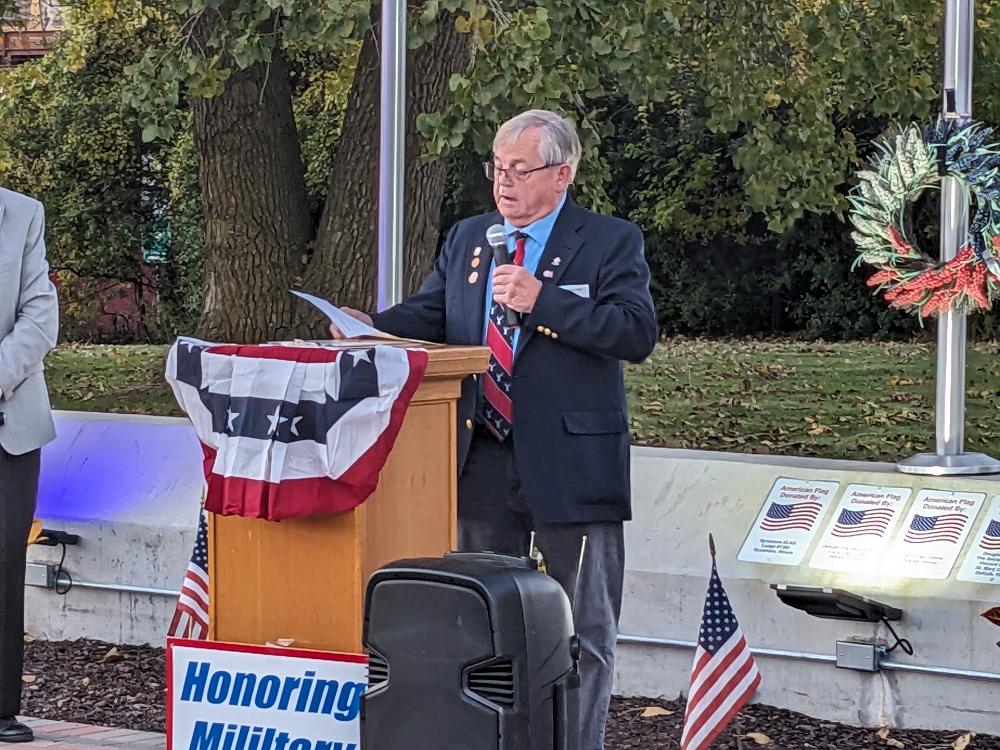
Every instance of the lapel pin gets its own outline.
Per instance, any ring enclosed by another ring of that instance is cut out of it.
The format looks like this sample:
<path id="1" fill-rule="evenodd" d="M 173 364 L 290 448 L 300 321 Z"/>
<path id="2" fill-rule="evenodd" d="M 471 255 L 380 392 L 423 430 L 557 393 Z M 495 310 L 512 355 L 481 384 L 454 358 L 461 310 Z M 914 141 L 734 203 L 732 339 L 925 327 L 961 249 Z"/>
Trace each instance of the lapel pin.
<path id="1" fill-rule="evenodd" d="M 476 257 L 480 256 L 482 249 L 480 246 L 476 246 L 473 251 L 473 255 Z"/>
<path id="2" fill-rule="evenodd" d="M 561 259 L 560 257 L 556 257 L 552 259 L 551 264 L 551 265 L 555 266 L 559 266 L 561 263 Z"/>
<path id="3" fill-rule="evenodd" d="M 471 262 L 471 266 L 472 268 L 476 268 L 478 267 L 480 263 L 480 258 L 478 257 L 474 257 Z"/>
<path id="4" fill-rule="evenodd" d="M 475 284 L 478 279 L 479 275 L 477 271 L 473 271 L 468 278 L 468 284 Z"/>
<path id="5" fill-rule="evenodd" d="M 547 269 L 543 271 L 543 277 L 548 278 L 552 278 L 554 277 L 554 273 L 551 269 Z"/>

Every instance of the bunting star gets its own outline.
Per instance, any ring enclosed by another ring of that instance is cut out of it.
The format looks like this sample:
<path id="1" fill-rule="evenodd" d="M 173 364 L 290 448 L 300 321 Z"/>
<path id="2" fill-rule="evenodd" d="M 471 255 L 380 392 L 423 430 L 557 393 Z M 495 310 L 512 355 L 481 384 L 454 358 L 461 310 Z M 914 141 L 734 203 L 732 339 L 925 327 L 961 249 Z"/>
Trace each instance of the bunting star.
<path id="1" fill-rule="evenodd" d="M 267 435 L 274 435 L 279 425 L 288 421 L 288 418 L 280 416 L 281 405 L 279 404 L 275 409 L 274 415 L 267 415 L 270 424 Z"/>
<path id="2" fill-rule="evenodd" d="M 235 419 L 239 417 L 241 413 L 237 412 L 233 412 L 231 409 L 227 408 L 227 428 L 231 433 L 234 429 L 234 423 Z"/>

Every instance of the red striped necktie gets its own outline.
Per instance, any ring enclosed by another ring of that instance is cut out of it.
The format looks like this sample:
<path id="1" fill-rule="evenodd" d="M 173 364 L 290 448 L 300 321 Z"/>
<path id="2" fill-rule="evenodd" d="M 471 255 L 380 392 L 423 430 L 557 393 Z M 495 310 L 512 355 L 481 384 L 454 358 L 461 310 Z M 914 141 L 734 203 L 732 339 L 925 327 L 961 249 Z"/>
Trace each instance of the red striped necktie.
<path id="1" fill-rule="evenodd" d="M 491 351 L 487 375 L 483 382 L 484 407 L 483 412 L 485 424 L 498 440 L 503 441 L 507 439 L 512 431 L 513 419 L 512 389 L 513 383 L 513 345 L 515 329 L 506 326 L 504 308 L 494 300 L 491 306 L 490 317 L 486 334 L 486 342 Z M 521 232 L 516 232 L 514 261 L 515 265 L 523 265 L 527 235 Z"/>

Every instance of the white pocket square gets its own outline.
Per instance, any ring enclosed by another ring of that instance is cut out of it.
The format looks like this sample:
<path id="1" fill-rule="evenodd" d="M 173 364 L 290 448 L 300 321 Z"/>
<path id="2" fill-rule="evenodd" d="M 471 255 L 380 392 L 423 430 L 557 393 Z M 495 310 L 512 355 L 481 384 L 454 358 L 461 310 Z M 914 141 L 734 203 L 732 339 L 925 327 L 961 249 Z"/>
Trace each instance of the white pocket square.
<path id="1" fill-rule="evenodd" d="M 560 285 L 560 288 L 582 297 L 589 298 L 590 294 L 589 284 L 569 284 L 567 285 Z"/>

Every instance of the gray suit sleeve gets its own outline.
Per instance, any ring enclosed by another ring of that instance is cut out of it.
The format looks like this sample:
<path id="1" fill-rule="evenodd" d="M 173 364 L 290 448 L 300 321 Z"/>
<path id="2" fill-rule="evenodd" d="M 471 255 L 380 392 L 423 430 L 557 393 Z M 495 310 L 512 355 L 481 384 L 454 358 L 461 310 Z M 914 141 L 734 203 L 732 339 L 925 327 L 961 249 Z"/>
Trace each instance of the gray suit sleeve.
<path id="1" fill-rule="evenodd" d="M 0 339 L 0 397 L 7 398 L 12 394 L 28 375 L 35 371 L 49 350 L 55 346 L 58 333 L 58 308 L 55 288 L 49 278 L 49 269 L 45 254 L 44 234 L 45 222 L 43 206 L 38 204 L 28 229 L 21 270 L 20 286 L 15 324 L 10 333 Z"/>

